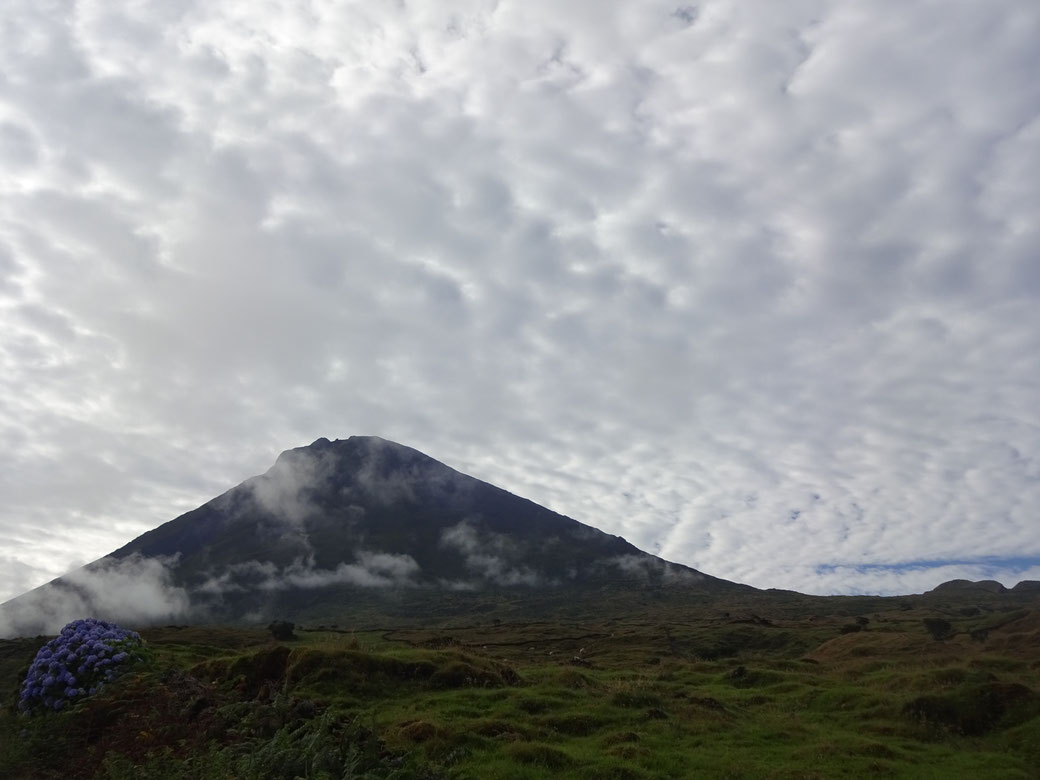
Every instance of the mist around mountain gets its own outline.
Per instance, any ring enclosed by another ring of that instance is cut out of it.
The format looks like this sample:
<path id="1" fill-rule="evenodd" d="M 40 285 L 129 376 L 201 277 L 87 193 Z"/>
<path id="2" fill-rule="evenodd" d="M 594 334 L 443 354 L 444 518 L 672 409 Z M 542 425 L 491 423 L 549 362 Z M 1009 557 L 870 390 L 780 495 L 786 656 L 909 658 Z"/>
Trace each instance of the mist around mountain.
<path id="1" fill-rule="evenodd" d="M 375 437 L 355 436 L 345 440 L 322 440 L 282 453 L 271 469 L 136 539 L 107 556 L 0 606 L 0 636 L 52 632 L 71 619 L 89 614 L 138 625 L 165 621 L 245 623 L 277 618 L 335 621 L 428 618 L 432 615 L 507 608 L 515 615 L 565 611 L 577 601 L 602 598 L 604 593 L 638 599 L 649 590 L 699 595 L 752 590 L 645 553 L 625 541 L 459 472 L 414 449 Z"/>

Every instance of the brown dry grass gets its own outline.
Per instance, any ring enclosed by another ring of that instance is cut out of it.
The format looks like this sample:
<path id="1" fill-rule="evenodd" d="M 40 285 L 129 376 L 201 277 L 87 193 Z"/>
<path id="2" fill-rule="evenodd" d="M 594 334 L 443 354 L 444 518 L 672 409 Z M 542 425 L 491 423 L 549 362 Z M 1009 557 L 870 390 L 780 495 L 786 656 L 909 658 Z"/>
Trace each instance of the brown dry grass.
<path id="1" fill-rule="evenodd" d="M 821 664 L 846 664 L 858 661 L 870 661 L 880 658 L 895 660 L 902 658 L 912 658 L 919 662 L 924 659 L 942 662 L 960 659 L 977 652 L 977 646 L 973 647 L 970 639 L 958 637 L 949 640 L 937 641 L 924 633 L 867 631 L 851 634 L 845 634 L 825 642 L 804 657 Z"/>

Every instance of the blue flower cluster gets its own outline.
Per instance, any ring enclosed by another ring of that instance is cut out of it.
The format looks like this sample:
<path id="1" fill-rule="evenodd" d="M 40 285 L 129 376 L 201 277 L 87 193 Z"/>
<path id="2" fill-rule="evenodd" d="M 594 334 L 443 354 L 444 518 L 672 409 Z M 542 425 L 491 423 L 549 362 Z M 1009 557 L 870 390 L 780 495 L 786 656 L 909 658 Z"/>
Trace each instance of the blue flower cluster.
<path id="1" fill-rule="evenodd" d="M 88 618 L 71 622 L 62 629 L 59 635 L 40 649 L 30 667 L 21 690 L 19 706 L 22 711 L 29 713 L 43 709 L 57 711 L 63 709 L 76 699 L 96 693 L 105 683 L 116 676 L 143 644 L 138 634 L 102 620 Z"/>

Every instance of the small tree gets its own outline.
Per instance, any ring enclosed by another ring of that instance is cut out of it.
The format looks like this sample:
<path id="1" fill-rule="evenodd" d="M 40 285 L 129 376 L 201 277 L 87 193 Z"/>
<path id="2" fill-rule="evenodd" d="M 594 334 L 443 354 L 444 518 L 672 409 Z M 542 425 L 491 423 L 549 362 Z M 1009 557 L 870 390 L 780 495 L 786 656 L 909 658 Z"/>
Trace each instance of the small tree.
<path id="1" fill-rule="evenodd" d="M 294 632 L 295 624 L 287 621 L 275 621 L 268 625 L 268 629 L 276 640 L 285 641 L 296 639 Z"/>
<path id="2" fill-rule="evenodd" d="M 928 617 L 923 619 L 922 621 L 926 629 L 935 640 L 940 640 L 949 636 L 952 630 L 952 625 L 946 620 L 939 618 Z"/>

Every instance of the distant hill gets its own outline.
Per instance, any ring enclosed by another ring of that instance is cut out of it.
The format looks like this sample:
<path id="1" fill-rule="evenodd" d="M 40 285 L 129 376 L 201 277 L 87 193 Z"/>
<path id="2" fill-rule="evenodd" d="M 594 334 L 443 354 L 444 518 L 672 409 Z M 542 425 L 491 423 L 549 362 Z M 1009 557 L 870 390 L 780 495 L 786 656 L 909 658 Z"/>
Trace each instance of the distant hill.
<path id="1" fill-rule="evenodd" d="M 459 472 L 412 448 L 374 437 L 355 436 L 345 440 L 319 439 L 310 445 L 281 453 L 273 467 L 201 506 L 141 536 L 102 559 L 0 606 L 0 625 L 7 633 L 52 630 L 70 618 L 90 614 L 137 622 L 171 621 L 254 622 L 271 618 L 340 621 L 403 619 L 499 610 L 534 615 L 587 609 L 612 601 L 635 602 L 664 588 L 673 596 L 698 597 L 754 591 L 643 552 L 625 541 Z"/>
<path id="2" fill-rule="evenodd" d="M 1003 593 L 1008 590 L 1002 583 L 992 580 L 986 580 L 974 581 L 963 579 L 957 579 L 944 582 L 934 588 L 931 592 L 941 592 L 975 590 L 979 590 L 994 593 Z"/>
<path id="3" fill-rule="evenodd" d="M 1010 593 L 1021 594 L 1040 593 L 1040 581 L 1030 580 L 1022 580 L 1010 589 L 998 581 L 988 580 L 973 581 L 964 579 L 957 579 L 944 582 L 932 589 L 929 593 L 947 593 L 959 591 L 983 591 L 995 594 Z"/>

